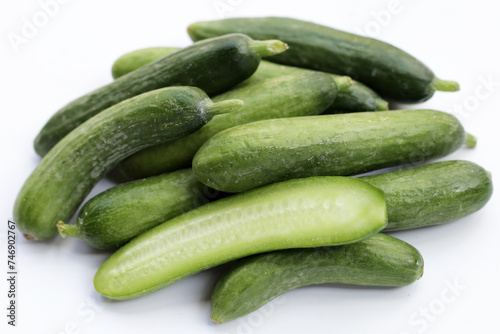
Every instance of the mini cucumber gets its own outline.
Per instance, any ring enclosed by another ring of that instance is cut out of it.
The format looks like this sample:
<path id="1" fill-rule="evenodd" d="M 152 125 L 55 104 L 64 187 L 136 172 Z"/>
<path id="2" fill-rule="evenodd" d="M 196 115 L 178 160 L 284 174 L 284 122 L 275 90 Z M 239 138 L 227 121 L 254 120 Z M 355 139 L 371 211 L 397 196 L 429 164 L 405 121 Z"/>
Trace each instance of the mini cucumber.
<path id="1" fill-rule="evenodd" d="M 386 197 L 388 214 L 388 225 L 384 230 L 388 231 L 415 228 L 445 223 L 464 217 L 482 208 L 488 201 L 492 195 L 493 187 L 489 174 L 481 167 L 469 161 L 445 161 L 412 168 L 376 175 L 362 177 L 362 179 L 384 191 Z"/>
<path id="2" fill-rule="evenodd" d="M 382 191 L 357 178 L 339 177 L 311 177 L 274 184 L 213 202 L 176 217 L 138 236 L 121 248 L 102 264 L 94 277 L 94 286 L 99 293 L 113 299 L 127 299 L 141 296 L 158 290 L 194 273 L 241 257 L 268 251 L 287 248 L 298 248 L 351 243 L 370 237 L 385 227 L 387 221 L 385 199 Z"/>
<path id="3" fill-rule="evenodd" d="M 57 225 L 60 236 L 79 237 L 93 247 L 101 249 L 112 249 L 121 246 L 137 235 L 156 226 L 165 221 L 209 202 L 215 198 L 218 192 L 210 189 L 197 181 L 190 169 L 186 169 L 171 173 L 127 183 L 113 187 L 89 200 L 79 212 L 76 224 L 68 225 L 61 222 Z"/>
<path id="4" fill-rule="evenodd" d="M 60 221 L 68 221 L 97 181 L 101 178 L 120 160 L 141 149 L 186 135 L 198 129 L 216 114 L 223 113 L 240 108 L 242 100 L 225 101 L 214 104 L 202 90 L 192 87 L 170 87 L 145 93 L 112 106 L 89 120 L 70 133 L 62 140 L 45 156 L 26 181 L 17 197 L 14 208 L 14 219 L 20 231 L 29 239 L 45 239 L 57 235 L 56 224 Z"/>
<path id="5" fill-rule="evenodd" d="M 243 106 L 238 112 L 218 116 L 199 130 L 185 137 L 138 152 L 118 164 L 111 176 L 118 180 L 131 180 L 169 172 L 184 168 L 190 167 L 194 156 L 198 149 L 210 138 L 220 131 L 242 124 L 264 119 L 312 115 L 316 115 L 321 113 L 331 106 L 337 94 L 337 86 L 350 85 L 350 79 L 346 77 L 331 78 L 328 74 L 310 71 L 293 74 L 277 78 L 266 79 L 231 90 L 214 98 L 214 101 L 230 99 L 236 97 L 245 101 Z"/>
<path id="6" fill-rule="evenodd" d="M 334 102 L 328 110 L 329 113 L 338 112 L 348 112 L 377 111 L 388 110 L 388 103 L 370 88 L 359 82 L 354 81 L 352 85 L 344 88 L 340 89 Z M 175 48 L 165 47 L 154 47 L 134 51 L 124 55 L 115 61 L 112 71 L 115 79 L 147 64 L 179 50 Z M 238 86 L 239 87 L 264 79 L 274 78 L 295 73 L 308 71 L 308 70 L 296 67 L 277 64 L 265 61 L 261 61 L 260 65 L 253 75 Z M 331 74 L 335 77 L 339 76 Z"/>
<path id="7" fill-rule="evenodd" d="M 76 225 L 58 224 L 59 234 L 80 237 L 95 248 L 116 248 L 138 234 L 182 213 L 208 202 L 206 195 L 207 188 L 197 181 L 191 170 L 182 170 L 172 173 L 128 183 L 112 188 L 88 201 L 80 211 Z M 482 167 L 467 161 L 445 161 L 426 165 L 419 167 L 370 176 L 360 178 L 384 191 L 387 203 L 388 224 L 384 231 L 400 230 L 445 223 L 461 218 L 479 210 L 487 203 L 492 193 L 492 182 L 490 176 Z"/>
<path id="8" fill-rule="evenodd" d="M 193 160 L 193 171 L 199 180 L 210 187 L 227 192 L 241 192 L 264 185 L 289 179 L 320 175 L 353 175 L 387 167 L 423 161 L 444 156 L 455 151 L 464 143 L 465 137 L 464 129 L 458 120 L 450 114 L 432 110 L 400 110 L 300 117 L 265 120 L 242 125 L 220 132 L 206 142 L 196 154 Z"/>
<path id="9" fill-rule="evenodd" d="M 284 54 L 268 58 L 268 60 L 283 64 L 307 68 L 349 76 L 364 83 L 379 93 L 382 97 L 406 103 L 416 103 L 424 101 L 430 98 L 436 90 L 443 91 L 456 91 L 460 88 L 455 81 L 445 81 L 438 79 L 428 67 L 409 54 L 391 45 L 378 40 L 345 32 L 309 22 L 288 18 L 270 17 L 268 18 L 238 18 L 196 23 L 189 26 L 188 31 L 191 38 L 196 41 L 229 33 L 243 33 L 253 38 L 260 39 L 277 38 L 290 45 L 290 50 Z"/>
<path id="10" fill-rule="evenodd" d="M 141 49 L 127 53 L 122 56 L 115 61 L 112 66 L 112 77 L 116 79 L 129 73 L 139 68 L 154 62 L 177 51 L 178 51 L 182 48 L 168 47 L 150 47 L 152 48 Z"/>
<path id="11" fill-rule="evenodd" d="M 262 56 L 267 56 L 285 51 L 288 46 L 280 41 L 255 41 L 244 35 L 238 34 L 233 34 L 197 43 L 140 68 L 136 71 L 120 78 L 109 84 L 91 92 L 73 101 L 58 111 L 46 124 L 36 138 L 34 144 L 36 152 L 43 157 L 54 145 L 75 128 L 88 119 L 105 109 L 124 100 L 145 92 L 168 86 L 193 86 L 201 88 L 209 95 L 215 95 L 227 90 L 251 76 L 257 68 Z"/>
<path id="12" fill-rule="evenodd" d="M 324 247 L 282 250 L 254 256 L 238 261 L 228 270 L 218 282 L 212 294 L 212 302 L 211 317 L 214 322 L 219 323 L 225 322 L 245 315 L 256 310 L 268 302 L 282 294 L 296 288 L 315 284 L 332 283 L 350 284 L 372 286 L 402 286 L 410 284 L 419 279 L 423 273 L 423 258 L 417 249 L 401 240 L 382 234 L 377 234 L 372 237 L 352 244 L 333 247 Z"/>

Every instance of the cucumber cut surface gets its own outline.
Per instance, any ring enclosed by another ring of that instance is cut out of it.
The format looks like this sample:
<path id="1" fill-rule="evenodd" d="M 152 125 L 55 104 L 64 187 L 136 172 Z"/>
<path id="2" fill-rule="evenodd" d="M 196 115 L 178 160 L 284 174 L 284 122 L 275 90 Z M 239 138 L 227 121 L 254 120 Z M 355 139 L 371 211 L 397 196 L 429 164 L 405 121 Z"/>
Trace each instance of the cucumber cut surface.
<path id="1" fill-rule="evenodd" d="M 369 237 L 385 227 L 387 218 L 384 194 L 380 190 L 359 179 L 340 177 L 316 177 L 282 182 L 207 204 L 164 223 L 138 236 L 113 254 L 99 269 L 94 278 L 94 286 L 99 293 L 112 299 L 129 299 L 153 292 L 204 269 L 256 253 L 286 248 L 298 248 L 351 243 Z"/>

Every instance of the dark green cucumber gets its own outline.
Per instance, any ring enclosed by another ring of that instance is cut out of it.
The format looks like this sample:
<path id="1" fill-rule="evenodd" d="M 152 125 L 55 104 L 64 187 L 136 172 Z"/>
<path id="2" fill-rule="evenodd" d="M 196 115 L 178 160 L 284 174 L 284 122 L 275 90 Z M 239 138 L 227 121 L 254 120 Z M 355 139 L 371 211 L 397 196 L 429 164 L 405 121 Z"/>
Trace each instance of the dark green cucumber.
<path id="1" fill-rule="evenodd" d="M 227 192 L 241 192 L 264 185 L 289 179 L 319 175 L 353 175 L 382 168 L 429 160 L 435 158 L 442 157 L 455 151 L 464 143 L 465 135 L 464 129 L 458 120 L 450 114 L 431 110 L 400 110 L 289 118 L 266 120 L 238 126 L 219 133 L 210 139 L 202 146 L 193 159 L 193 171 L 200 181 L 213 188 Z"/>
<path id="2" fill-rule="evenodd" d="M 114 62 L 112 66 L 112 77 L 116 79 L 129 73 L 139 68 L 154 62 L 177 51 L 181 50 L 181 48 L 167 47 L 152 47 L 148 48 L 136 50 L 123 55 Z"/>
<path id="3" fill-rule="evenodd" d="M 158 225 L 163 222 L 207 203 L 215 198 L 218 192 L 210 189 L 197 181 L 190 169 L 186 169 L 171 173 L 127 183 L 111 188 L 89 200 L 79 212 L 76 224 L 68 225 L 61 222 L 57 225 L 60 235 L 80 238 L 95 248 L 104 249 L 112 249 L 121 246 L 137 235 Z"/>
<path id="4" fill-rule="evenodd" d="M 200 88 L 210 95 L 215 95 L 227 90 L 251 76 L 257 68 L 262 56 L 267 56 L 281 52 L 287 49 L 285 44 L 279 41 L 254 41 L 245 35 L 233 34 L 197 43 L 158 60 L 122 77 L 107 85 L 91 92 L 73 101 L 58 111 L 45 125 L 35 140 L 35 149 L 37 153 L 43 156 L 60 140 L 75 128 L 88 119 L 105 109 L 124 100 L 145 92 L 168 86 L 194 86 Z"/>
<path id="5" fill-rule="evenodd" d="M 370 237 L 385 227 L 387 218 L 385 200 L 382 191 L 357 178 L 339 177 L 314 177 L 287 181 L 267 186 L 210 203 L 176 217 L 134 238 L 102 264 L 94 278 L 94 286 L 99 293 L 113 299 L 129 299 L 156 291 L 196 272 L 242 257 L 263 252 L 287 248 L 298 248 L 351 243 Z"/>
<path id="6" fill-rule="evenodd" d="M 332 105 L 328 110 L 330 112 L 352 112 L 388 110 L 388 103 L 384 100 L 375 92 L 363 84 L 359 82 L 354 81 L 352 85 L 339 90 L 337 97 Z M 113 77 L 116 78 L 133 71 L 149 63 L 161 58 L 178 50 L 177 48 L 161 47 L 156 47 L 137 50 L 124 55 L 115 61 L 113 68 Z M 291 74 L 307 71 L 309 71 L 301 68 L 276 64 L 262 60 L 257 70 L 251 77 L 236 87 L 241 87 L 259 80 L 278 77 Z"/>
<path id="7" fill-rule="evenodd" d="M 282 294 L 296 288 L 315 284 L 334 283 L 351 284 L 369 286 L 402 286 L 410 284 L 419 279 L 423 273 L 423 258 L 417 249 L 401 240 L 382 234 L 377 234 L 372 237 L 352 244 L 333 247 L 319 247 L 315 248 L 282 250 L 250 257 L 236 262 L 234 266 L 226 272 L 216 285 L 212 297 L 211 317 L 214 322 L 219 323 L 231 320 L 245 315 L 256 310 L 268 302 Z"/>
<path id="8" fill-rule="evenodd" d="M 138 152 L 118 164 L 112 173 L 113 177 L 119 180 L 131 180 L 169 172 L 184 168 L 190 167 L 194 156 L 198 149 L 210 138 L 219 132 L 234 126 L 265 119 L 299 116 L 316 115 L 321 113 L 331 106 L 337 94 L 338 86 L 342 87 L 350 84 L 350 79 L 346 77 L 333 78 L 327 74 L 319 72 L 310 71 L 275 78 L 265 79 L 237 88 L 217 96 L 214 101 L 230 99 L 237 97 L 245 102 L 243 106 L 238 112 L 218 116 L 199 130 L 185 137 Z"/>
<path id="9" fill-rule="evenodd" d="M 384 191 L 386 197 L 388 214 L 388 224 L 385 231 L 401 230 L 445 223 L 461 218 L 479 210 L 486 204 L 492 195 L 493 187 L 491 179 L 487 171 L 478 165 L 468 161 L 445 161 L 426 165 L 419 167 L 371 176 L 362 177 L 362 179 Z"/>
<path id="10" fill-rule="evenodd" d="M 282 55 L 271 57 L 268 60 L 284 64 L 329 72 L 349 76 L 366 84 L 385 98 L 408 103 L 416 103 L 424 101 L 430 98 L 436 90 L 447 91 L 455 91 L 459 89 L 458 83 L 451 81 L 444 81 L 436 78 L 430 69 L 411 55 L 391 45 L 381 41 L 345 32 L 309 22 L 286 18 L 269 17 L 271 18 L 238 18 L 196 23 L 188 27 L 188 32 L 192 39 L 196 41 L 229 33 L 244 33 L 253 38 L 260 39 L 278 38 L 290 46 L 290 50 Z"/>
<path id="11" fill-rule="evenodd" d="M 117 104 L 94 116 L 69 134 L 62 140 L 45 156 L 26 181 L 16 199 L 14 210 L 14 218 L 20 231 L 29 239 L 45 239 L 57 235 L 56 224 L 60 221 L 68 221 L 98 180 L 104 176 L 118 161 L 135 152 L 153 145 L 184 136 L 198 129 L 212 118 L 215 114 L 227 112 L 241 107 L 242 100 L 225 101 L 214 104 L 202 90 L 192 87 L 169 87 L 145 93 Z"/>

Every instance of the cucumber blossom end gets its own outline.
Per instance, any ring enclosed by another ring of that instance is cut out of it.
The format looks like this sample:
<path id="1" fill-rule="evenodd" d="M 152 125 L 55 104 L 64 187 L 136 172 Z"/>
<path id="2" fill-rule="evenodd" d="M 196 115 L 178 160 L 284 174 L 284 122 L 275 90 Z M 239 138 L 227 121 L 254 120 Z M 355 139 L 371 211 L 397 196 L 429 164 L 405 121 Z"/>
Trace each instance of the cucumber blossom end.
<path id="1" fill-rule="evenodd" d="M 375 102 L 375 110 L 378 111 L 388 111 L 389 109 L 389 103 L 386 101 L 382 99 L 377 99 Z"/>
<path id="2" fill-rule="evenodd" d="M 473 135 L 469 133 L 466 134 L 465 145 L 466 147 L 472 149 L 476 147 L 477 143 L 477 138 Z"/>

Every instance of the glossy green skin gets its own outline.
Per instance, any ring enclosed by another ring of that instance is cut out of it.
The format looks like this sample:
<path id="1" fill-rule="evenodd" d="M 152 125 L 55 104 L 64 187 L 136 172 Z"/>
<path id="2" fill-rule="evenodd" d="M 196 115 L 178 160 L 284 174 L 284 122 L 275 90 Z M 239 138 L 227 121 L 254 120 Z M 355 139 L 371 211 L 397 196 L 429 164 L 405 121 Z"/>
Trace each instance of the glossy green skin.
<path id="1" fill-rule="evenodd" d="M 352 244 L 333 247 L 323 247 L 300 249 L 288 249 L 254 256 L 236 262 L 234 266 L 227 271 L 217 284 L 212 295 L 212 304 L 211 317 L 214 322 L 219 323 L 231 320 L 245 315 L 256 310 L 278 296 L 291 290 L 308 285 L 328 283 L 339 283 L 372 286 L 402 286 L 410 284 L 419 279 L 423 273 L 423 259 L 420 253 L 412 246 L 398 239 L 382 234 L 377 234 L 372 237 Z"/>
<path id="2" fill-rule="evenodd" d="M 251 48 L 251 39 L 246 36 L 238 34 L 234 34 L 197 43 L 158 60 L 120 78 L 73 101 L 58 111 L 45 125 L 35 140 L 34 146 L 37 153 L 43 156 L 59 141 L 75 128 L 85 121 L 103 110 L 124 100 L 145 92 L 168 86 L 193 86 L 201 88 L 209 95 L 215 95 L 227 90 L 251 76 L 257 68 L 260 61 L 260 55 Z"/>
<path id="3" fill-rule="evenodd" d="M 130 52 L 122 56 L 115 61 L 112 67 L 112 75 L 114 79 L 116 79 L 133 71 L 139 68 L 154 62 L 172 53 L 181 49 L 182 48 L 164 47 L 154 47 L 150 48 L 142 49 Z"/>
<path id="4" fill-rule="evenodd" d="M 195 41 L 231 33 L 244 33 L 253 38 L 262 39 L 277 38 L 288 44 L 290 48 L 288 52 L 267 59 L 279 63 L 329 72 L 349 76 L 364 83 L 375 90 L 383 97 L 402 102 L 413 103 L 425 101 L 433 95 L 434 89 L 431 85 L 435 75 L 429 68 L 412 56 L 398 48 L 378 40 L 348 33 L 324 26 L 299 20 L 287 18 L 271 17 L 267 18 L 239 18 L 195 23 L 188 28 L 189 35 Z"/>
<path id="5" fill-rule="evenodd" d="M 388 110 L 388 103 L 385 101 L 374 91 L 360 82 L 354 80 L 351 86 L 344 87 L 339 89 L 337 97 L 332 105 L 328 108 L 326 112 L 333 113 L 346 112 L 379 111 Z M 280 77 L 286 75 L 307 72 L 312 72 L 309 70 L 297 67 L 278 64 L 266 61 L 262 61 L 254 75 L 237 86 L 240 87 L 263 79 Z M 334 78 L 339 78 L 339 75 L 329 74 Z"/>
<path id="6" fill-rule="evenodd" d="M 112 299 L 128 299 L 151 293 L 202 270 L 253 254 L 280 249 L 310 247 L 351 243 L 370 237 L 385 227 L 387 221 L 385 199 L 382 191 L 359 179 L 342 177 L 316 177 L 288 181 L 267 186 L 207 204 L 170 220 L 134 238 L 110 257 L 99 269 L 94 278 L 94 286 L 99 293 Z"/>
<path id="7" fill-rule="evenodd" d="M 379 110 L 388 110 L 388 103 L 381 98 L 377 93 L 363 84 L 355 81 L 351 86 L 339 89 L 337 97 L 332 105 L 327 111 L 331 113 L 346 112 L 376 111 Z M 161 47 L 153 47 L 134 51 L 124 55 L 114 62 L 113 69 L 113 77 L 117 78 L 151 62 L 163 57 L 178 50 L 177 48 Z M 277 64 L 265 61 L 262 61 L 257 70 L 249 79 L 238 85 L 240 87 L 264 79 L 273 78 L 296 73 L 308 71 L 302 68 Z M 335 77 L 339 76 L 331 74 Z"/>
<path id="8" fill-rule="evenodd" d="M 131 154 L 147 147 L 184 136 L 198 129 L 212 118 L 207 108 L 213 104 L 204 92 L 195 87 L 169 87 L 143 94 L 120 103 L 102 112 L 81 125 L 62 140 L 43 158 L 24 184 L 16 200 L 14 210 L 14 219 L 19 229 L 28 239 L 45 239 L 57 235 L 56 222 L 61 221 L 68 221 L 98 180 L 102 178 L 116 163 Z"/>
<path id="9" fill-rule="evenodd" d="M 230 99 L 236 97 L 244 101 L 243 107 L 235 113 L 216 116 L 213 120 L 197 131 L 183 138 L 141 151 L 131 156 L 118 164 L 112 174 L 115 179 L 122 180 L 131 180 L 169 172 L 190 167 L 194 156 L 198 150 L 205 142 L 216 134 L 226 129 L 243 124 L 264 119 L 314 115 L 322 113 L 333 103 L 337 94 L 337 86 L 334 79 L 327 74 L 312 71 L 306 73 L 302 72 L 281 77 L 265 79 L 241 86 L 214 98 L 214 101 Z"/>
<path id="10" fill-rule="evenodd" d="M 445 161 L 426 165 L 419 167 L 371 176 L 362 177 L 362 179 L 384 191 L 386 196 L 388 212 L 388 224 L 385 231 L 409 229 L 445 223 L 459 219 L 479 210 L 486 204 L 492 195 L 493 187 L 491 178 L 483 168 L 469 161 Z"/>
<path id="11" fill-rule="evenodd" d="M 289 179 L 319 175 L 353 175 L 387 167 L 419 162 L 445 156 L 457 150 L 464 143 L 465 133 L 459 121 L 452 115 L 442 112 L 430 110 L 400 110 L 392 111 L 370 112 L 268 120 L 250 123 L 229 129 L 215 135 L 202 146 L 193 159 L 193 171 L 200 181 L 213 188 L 227 192 L 241 192 L 264 185 Z"/>
<path id="12" fill-rule="evenodd" d="M 190 169 L 186 169 L 158 176 L 127 183 L 111 188 L 87 201 L 80 211 L 74 228 L 76 235 L 95 248 L 104 249 L 113 249 L 121 246 L 134 237 L 158 225 L 163 222 L 207 203 L 215 198 L 218 192 L 210 189 L 197 181 Z"/>

